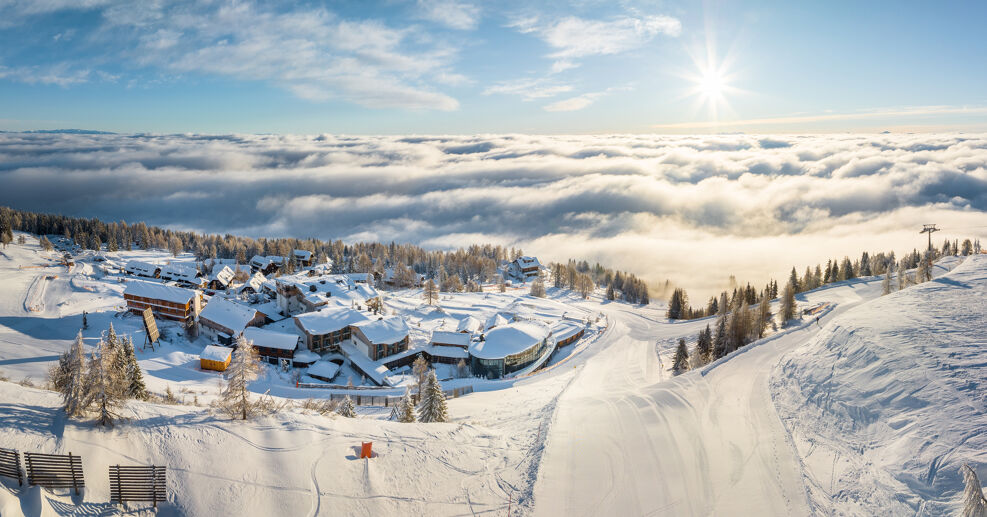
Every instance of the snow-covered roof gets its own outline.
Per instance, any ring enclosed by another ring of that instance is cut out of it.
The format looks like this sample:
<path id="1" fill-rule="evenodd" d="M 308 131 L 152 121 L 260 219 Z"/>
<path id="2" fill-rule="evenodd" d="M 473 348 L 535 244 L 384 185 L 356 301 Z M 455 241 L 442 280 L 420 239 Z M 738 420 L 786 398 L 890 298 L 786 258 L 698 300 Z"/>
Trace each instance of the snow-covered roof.
<path id="1" fill-rule="evenodd" d="M 321 356 L 317 353 L 303 348 L 296 351 L 292 359 L 294 363 L 313 363 L 321 359 Z"/>
<path id="2" fill-rule="evenodd" d="M 460 332 L 476 332 L 480 330 L 482 326 L 481 322 L 476 318 L 472 316 L 468 316 L 459 321 L 457 329 Z"/>
<path id="3" fill-rule="evenodd" d="M 485 324 L 485 328 L 488 329 L 508 324 L 508 320 L 503 316 L 498 313 L 490 317 Z"/>
<path id="4" fill-rule="evenodd" d="M 207 320 L 227 328 L 236 333 L 244 330 L 249 322 L 256 316 L 257 310 L 228 300 L 215 295 L 200 313 L 200 320 Z"/>
<path id="5" fill-rule="evenodd" d="M 258 271 L 253 275 L 250 278 L 245 284 L 240 287 L 240 291 L 247 287 L 251 288 L 256 292 L 260 292 L 262 285 L 266 280 L 266 277 L 262 273 Z"/>
<path id="6" fill-rule="evenodd" d="M 200 354 L 200 359 L 224 362 L 230 359 L 232 352 L 232 348 L 214 345 L 207 345 Z"/>
<path id="7" fill-rule="evenodd" d="M 337 331 L 354 324 L 368 321 L 367 317 L 360 313 L 352 309 L 345 307 L 335 307 L 323 309 L 319 311 L 300 314 L 294 317 L 300 326 L 310 335 L 322 335 Z"/>
<path id="8" fill-rule="evenodd" d="M 178 287 L 170 286 L 154 282 L 150 282 L 135 280 L 127 283 L 124 293 L 145 298 L 167 301 L 182 304 L 188 303 L 195 295 L 195 291 Z"/>
<path id="9" fill-rule="evenodd" d="M 287 333 L 253 327 L 247 327 L 243 333 L 245 339 L 252 342 L 254 346 L 268 348 L 283 350 L 293 350 L 297 347 L 300 337 L 296 334 Z"/>
<path id="10" fill-rule="evenodd" d="M 130 260 L 125 266 L 125 271 L 132 274 L 137 273 L 152 275 L 155 271 L 159 269 L 159 266 L 147 262 L 136 260 Z"/>
<path id="11" fill-rule="evenodd" d="M 340 366 L 330 361 L 319 361 L 309 366 L 306 373 L 311 376 L 316 376 L 327 379 L 332 379 L 339 372 Z"/>
<path id="12" fill-rule="evenodd" d="M 255 268 L 264 268 L 271 264 L 276 264 L 281 265 L 284 261 L 284 257 L 274 255 L 268 256 L 254 255 L 250 261 L 250 265 Z"/>
<path id="13" fill-rule="evenodd" d="M 228 286 L 235 276 L 235 272 L 228 265 L 222 264 L 216 264 L 213 268 L 209 278 L 212 280 L 218 280 L 222 285 L 226 285 Z"/>
<path id="14" fill-rule="evenodd" d="M 356 346 L 350 342 L 341 342 L 339 348 L 357 370 L 371 378 L 377 384 L 383 386 L 389 384 L 386 378 L 389 370 L 386 366 L 374 362 L 362 352 L 358 350 Z"/>
<path id="15" fill-rule="evenodd" d="M 558 322 L 551 326 L 552 336 L 558 341 L 570 338 L 585 328 L 583 325 L 573 321 L 564 320 Z"/>
<path id="16" fill-rule="evenodd" d="M 369 280 L 370 274 L 368 273 L 344 273 L 337 276 L 342 276 L 347 278 L 351 281 L 355 283 L 368 283 L 371 281 Z"/>
<path id="17" fill-rule="evenodd" d="M 539 260 L 535 257 L 527 256 L 523 256 L 516 259 L 515 261 L 521 268 L 525 269 L 533 267 L 541 267 Z"/>
<path id="18" fill-rule="evenodd" d="M 468 356 L 467 350 L 459 347 L 435 346 L 429 346 L 425 349 L 430 355 L 434 356 L 458 359 L 466 359 Z M 416 352 L 420 349 L 411 349 L 411 351 Z"/>
<path id="19" fill-rule="evenodd" d="M 483 359 L 499 359 L 520 353 L 536 345 L 548 337 L 549 329 L 547 325 L 537 322 L 519 322 L 501 326 L 489 331 L 485 336 L 485 340 L 472 344 L 469 349 L 470 355 Z"/>
<path id="20" fill-rule="evenodd" d="M 313 305 L 317 305 L 332 301 L 341 306 L 348 306 L 353 302 L 361 304 L 367 300 L 379 297 L 379 293 L 367 283 L 357 283 L 348 275 L 333 275 L 309 276 L 304 273 L 280 277 L 275 280 L 276 284 L 286 286 L 293 286 Z"/>
<path id="21" fill-rule="evenodd" d="M 292 252 L 296 258 L 302 260 L 311 260 L 313 253 L 307 250 L 296 249 Z"/>
<path id="22" fill-rule="evenodd" d="M 170 280 L 180 280 L 195 283 L 199 282 L 197 278 L 201 275 L 195 265 L 190 263 L 173 263 L 162 266 L 161 277 Z"/>
<path id="23" fill-rule="evenodd" d="M 430 342 L 434 344 L 442 344 L 466 347 L 469 345 L 471 338 L 470 334 L 461 332 L 441 331 L 436 330 L 432 332 L 431 340 Z"/>
<path id="24" fill-rule="evenodd" d="M 354 324 L 353 326 L 359 328 L 363 334 L 373 344 L 391 344 L 402 340 L 408 336 L 410 330 L 404 318 L 396 316 L 388 316 L 375 320 L 366 321 Z"/>

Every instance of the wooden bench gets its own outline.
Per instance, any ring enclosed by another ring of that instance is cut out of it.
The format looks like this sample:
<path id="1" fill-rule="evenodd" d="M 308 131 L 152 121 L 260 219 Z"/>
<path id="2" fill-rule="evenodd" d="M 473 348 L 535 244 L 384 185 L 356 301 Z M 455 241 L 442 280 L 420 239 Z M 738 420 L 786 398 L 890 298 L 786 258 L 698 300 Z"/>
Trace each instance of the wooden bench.
<path id="1" fill-rule="evenodd" d="M 167 500 L 166 466 L 132 466 L 110 465 L 109 470 L 111 501 L 113 503 L 122 504 L 129 501 L 140 502 L 152 502 L 155 508 L 158 502 L 163 502 Z"/>
<path id="2" fill-rule="evenodd" d="M 84 486 L 84 481 L 81 457 L 72 455 L 56 455 L 33 453 L 24 453 L 27 467 L 28 485 L 39 485 L 49 489 L 66 488 L 74 488 L 77 495 Z"/>

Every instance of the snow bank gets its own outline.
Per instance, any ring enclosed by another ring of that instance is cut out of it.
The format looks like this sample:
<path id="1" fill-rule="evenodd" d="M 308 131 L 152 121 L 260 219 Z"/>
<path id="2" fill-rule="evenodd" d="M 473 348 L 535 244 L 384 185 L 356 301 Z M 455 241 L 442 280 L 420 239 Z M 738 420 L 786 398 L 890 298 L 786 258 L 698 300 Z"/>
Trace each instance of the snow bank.
<path id="1" fill-rule="evenodd" d="M 984 473 L 987 468 L 987 368 L 985 360 L 985 300 L 987 296 L 987 256 L 971 257 L 948 275 L 872 301 L 833 320 L 816 338 L 791 352 L 773 373 L 771 387 L 778 411 L 790 432 L 801 459 L 811 504 L 820 510 L 846 515 L 954 514 L 964 485 L 959 467 L 969 462 Z"/>

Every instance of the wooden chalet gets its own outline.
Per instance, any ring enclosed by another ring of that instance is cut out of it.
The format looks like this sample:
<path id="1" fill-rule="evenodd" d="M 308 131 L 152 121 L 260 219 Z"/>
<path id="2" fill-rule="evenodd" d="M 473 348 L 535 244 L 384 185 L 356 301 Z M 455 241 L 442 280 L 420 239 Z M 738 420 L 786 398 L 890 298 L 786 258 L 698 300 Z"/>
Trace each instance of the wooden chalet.
<path id="1" fill-rule="evenodd" d="M 282 359 L 292 363 L 301 338 L 296 334 L 287 333 L 253 327 L 248 327 L 243 332 L 244 338 L 252 344 L 262 358 L 272 364 L 278 364 Z"/>
<path id="2" fill-rule="evenodd" d="M 329 308 L 314 312 L 300 314 L 294 317 L 294 322 L 304 336 L 305 344 L 308 349 L 316 353 L 339 352 L 341 343 L 352 341 L 352 324 L 368 321 L 366 316 L 352 309 L 340 307 L 338 308 Z"/>
<path id="3" fill-rule="evenodd" d="M 353 333 L 353 341 L 357 348 L 373 361 L 408 350 L 410 329 L 403 318 L 395 316 L 389 316 L 374 320 L 366 321 L 352 325 Z"/>
<path id="4" fill-rule="evenodd" d="M 255 309 L 220 297 L 214 296 L 199 315 L 199 324 L 202 335 L 216 342 L 226 345 L 232 345 L 238 335 L 242 333 L 247 327 L 261 325 L 267 322 L 267 317 Z"/>
<path id="5" fill-rule="evenodd" d="M 194 319 L 198 314 L 202 301 L 201 294 L 196 291 L 152 282 L 140 281 L 130 281 L 124 291 L 124 297 L 129 311 L 140 315 L 146 308 L 150 307 L 156 317 L 166 319 L 187 322 Z"/>

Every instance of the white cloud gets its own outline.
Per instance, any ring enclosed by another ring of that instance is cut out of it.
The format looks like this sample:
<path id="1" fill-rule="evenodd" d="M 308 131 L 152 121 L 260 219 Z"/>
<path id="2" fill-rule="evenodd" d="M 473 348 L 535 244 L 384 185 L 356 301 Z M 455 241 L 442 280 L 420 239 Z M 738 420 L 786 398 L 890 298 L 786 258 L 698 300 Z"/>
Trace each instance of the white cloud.
<path id="1" fill-rule="evenodd" d="M 354 239 L 370 238 L 451 246 L 487 241 L 520 246 L 549 260 L 584 258 L 639 273 L 656 282 L 669 278 L 686 286 L 695 301 L 724 285 L 730 273 L 761 286 L 770 274 L 780 279 L 789 269 L 865 251 L 908 250 L 924 243 L 917 231 L 923 223 L 935 222 L 945 230 L 937 238 L 987 237 L 987 135 L 941 135 L 707 136 L 623 135 L 558 137 L 526 135 L 368 137 L 267 135 L 51 135 L 3 133 L 0 142 L 0 205 L 54 212 L 225 233 Z"/>
<path id="2" fill-rule="evenodd" d="M 92 70 L 76 67 L 68 63 L 58 63 L 54 65 L 40 66 L 7 67 L 0 65 L 0 79 L 8 79 L 29 84 L 55 85 L 63 87 L 89 82 L 93 74 Z M 111 81 L 117 77 L 107 74 L 97 74 L 100 79 Z"/>
<path id="3" fill-rule="evenodd" d="M 595 55 L 606 55 L 617 54 L 642 47 L 659 34 L 675 37 L 681 33 L 681 23 L 675 18 L 664 16 L 636 17 L 625 16 L 606 20 L 588 20 L 576 17 L 567 17 L 552 23 L 540 26 L 536 30 L 540 38 L 556 50 L 550 57 L 561 59 L 569 59 Z"/>
<path id="4" fill-rule="evenodd" d="M 454 29 L 465 30 L 471 30 L 477 27 L 480 17 L 480 8 L 475 5 L 455 0 L 418 0 L 418 4 L 422 17 Z"/>
<path id="5" fill-rule="evenodd" d="M 544 110 L 549 112 L 572 111 L 580 110 L 592 104 L 606 93 L 600 92 L 591 92 L 567 99 L 561 100 L 551 104 L 544 106 Z"/>
<path id="6" fill-rule="evenodd" d="M 574 90 L 571 85 L 558 83 L 545 78 L 528 78 L 508 81 L 503 81 L 488 87 L 483 91 L 483 95 L 499 94 L 520 96 L 523 100 L 528 101 L 556 96 L 562 93 L 566 93 Z"/>

